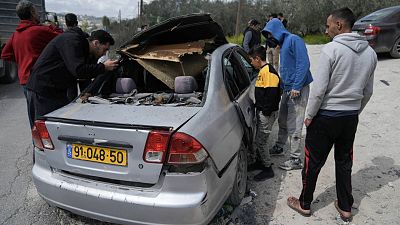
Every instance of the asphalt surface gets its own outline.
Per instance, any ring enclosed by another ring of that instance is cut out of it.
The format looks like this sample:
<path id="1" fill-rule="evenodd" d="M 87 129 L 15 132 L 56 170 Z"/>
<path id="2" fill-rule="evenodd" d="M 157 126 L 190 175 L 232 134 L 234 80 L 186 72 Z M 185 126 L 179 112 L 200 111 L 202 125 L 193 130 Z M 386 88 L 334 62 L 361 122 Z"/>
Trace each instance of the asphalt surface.
<path id="1" fill-rule="evenodd" d="M 0 176 L 1 180 L 0 185 L 0 225 L 26 225 L 35 224 L 39 225 L 88 224 L 108 224 L 72 214 L 63 210 L 50 206 L 39 196 L 33 183 L 31 174 L 32 162 L 32 152 L 33 150 L 29 125 L 26 109 L 26 101 L 22 89 L 16 81 L 15 83 L 6 85 L 0 84 Z"/>
<path id="2" fill-rule="evenodd" d="M 353 177 L 355 196 L 357 205 L 355 211 L 356 215 L 354 220 L 356 224 L 399 224 L 400 218 L 398 213 L 400 194 L 399 188 L 400 166 L 400 157 L 398 153 L 400 126 L 400 121 L 397 117 L 400 113 L 400 59 L 394 59 L 384 56 L 379 58 L 378 66 L 375 76 L 375 94 L 361 116 L 355 146 L 357 150 L 355 154 L 355 163 L 353 169 Z M 32 145 L 24 95 L 20 86 L 15 83 L 7 85 L 0 85 L 0 225 L 13 225 L 38 224 L 42 225 L 75 224 L 108 224 L 80 216 L 49 206 L 37 193 L 33 183 L 31 174 L 32 162 Z M 316 200 L 312 207 L 317 210 L 311 218 L 304 218 L 298 215 L 286 206 L 286 196 L 300 194 L 301 180 L 300 171 L 284 172 L 277 169 L 277 165 L 286 159 L 282 157 L 274 160 L 275 178 L 267 181 L 258 183 L 251 181 L 249 187 L 257 193 L 256 197 L 226 216 L 231 223 L 240 224 L 335 224 L 334 220 L 336 213 L 333 206 L 333 201 L 335 197 L 333 165 L 331 156 L 326 166 L 321 172 L 315 196 Z M 311 71 L 315 71 L 321 46 L 308 46 L 311 63 Z M 271 144 L 276 138 L 276 128 L 271 136 Z"/>

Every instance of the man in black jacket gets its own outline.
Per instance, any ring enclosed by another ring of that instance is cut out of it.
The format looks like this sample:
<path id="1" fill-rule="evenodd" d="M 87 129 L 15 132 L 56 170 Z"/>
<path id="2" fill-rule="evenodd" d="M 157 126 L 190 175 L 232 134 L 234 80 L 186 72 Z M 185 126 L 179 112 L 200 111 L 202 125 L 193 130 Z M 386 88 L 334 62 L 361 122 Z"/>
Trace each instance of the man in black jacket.
<path id="1" fill-rule="evenodd" d="M 51 41 L 43 51 L 33 68 L 27 85 L 28 91 L 28 97 L 33 105 L 35 113 L 33 120 L 39 119 L 44 115 L 66 105 L 70 102 L 67 91 L 77 85 L 77 79 L 90 79 L 95 77 L 108 71 L 112 71 L 118 67 L 118 61 L 108 60 L 103 63 L 97 64 L 96 60 L 107 52 L 114 41 L 111 35 L 105 31 L 101 30 L 94 31 L 88 39 L 85 34 L 79 27 L 73 27 Z"/>
<path id="2" fill-rule="evenodd" d="M 248 26 L 245 30 L 243 34 L 244 35 L 243 42 L 243 46 L 244 50 L 248 53 L 253 47 L 260 45 L 261 39 L 260 26 L 259 28 L 260 24 L 257 20 L 253 19 L 248 22 Z"/>

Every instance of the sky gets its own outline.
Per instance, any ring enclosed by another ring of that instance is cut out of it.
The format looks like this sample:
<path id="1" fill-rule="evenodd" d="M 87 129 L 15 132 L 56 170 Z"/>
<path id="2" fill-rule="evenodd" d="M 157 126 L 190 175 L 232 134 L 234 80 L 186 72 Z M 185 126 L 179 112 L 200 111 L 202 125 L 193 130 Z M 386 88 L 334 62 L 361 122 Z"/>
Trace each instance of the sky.
<path id="1" fill-rule="evenodd" d="M 112 17 L 118 17 L 119 10 L 121 10 L 121 18 L 132 18 L 137 16 L 138 8 L 138 0 L 46 0 L 46 11 L 50 12 L 63 13 L 74 13 L 80 15 L 89 15 L 99 17 L 105 16 Z M 148 0 L 143 2 L 149 2 Z"/>

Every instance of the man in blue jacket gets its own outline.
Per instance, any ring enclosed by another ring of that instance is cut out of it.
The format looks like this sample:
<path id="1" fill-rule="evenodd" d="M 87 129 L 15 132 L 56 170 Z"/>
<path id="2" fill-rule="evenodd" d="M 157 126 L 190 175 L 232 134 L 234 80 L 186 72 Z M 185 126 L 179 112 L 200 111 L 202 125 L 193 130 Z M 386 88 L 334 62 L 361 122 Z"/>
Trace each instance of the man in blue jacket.
<path id="1" fill-rule="evenodd" d="M 272 18 L 267 24 L 263 31 L 264 36 L 271 34 L 273 38 L 278 42 L 281 47 L 280 58 L 280 66 L 279 70 L 281 79 L 281 87 L 283 91 L 278 121 L 279 127 L 278 140 L 275 145 L 270 151 L 270 155 L 283 155 L 283 148 L 289 138 L 290 159 L 280 165 L 280 169 L 289 170 L 302 169 L 302 164 L 300 158 L 302 148 L 301 143 L 303 123 L 305 114 L 305 109 L 307 104 L 309 92 L 309 84 L 313 81 L 310 69 L 310 64 L 305 43 L 299 36 L 292 34 L 285 29 L 281 21 L 276 18 Z"/>

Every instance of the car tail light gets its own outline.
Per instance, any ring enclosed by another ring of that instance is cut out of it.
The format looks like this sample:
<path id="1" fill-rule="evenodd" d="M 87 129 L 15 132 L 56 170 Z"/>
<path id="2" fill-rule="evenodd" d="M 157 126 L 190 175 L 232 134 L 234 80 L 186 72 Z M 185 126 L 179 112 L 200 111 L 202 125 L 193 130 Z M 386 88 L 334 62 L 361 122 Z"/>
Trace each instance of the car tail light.
<path id="1" fill-rule="evenodd" d="M 381 30 L 380 27 L 375 26 L 371 25 L 369 25 L 369 26 L 365 28 L 364 33 L 364 35 L 368 37 L 368 36 L 372 36 L 374 37 L 379 34 L 380 30 Z"/>
<path id="2" fill-rule="evenodd" d="M 163 163 L 167 153 L 168 148 L 168 144 L 170 137 L 171 133 L 167 131 L 151 131 L 149 134 L 147 139 L 143 157 L 144 161 L 151 163 Z"/>
<path id="3" fill-rule="evenodd" d="M 49 134 L 46 127 L 45 122 L 46 121 L 40 120 L 36 120 L 34 126 L 32 130 L 32 138 L 36 147 L 40 149 L 45 149 L 52 150 L 55 148 L 54 147 Z"/>
<path id="4" fill-rule="evenodd" d="M 204 148 L 197 140 L 192 137 L 188 135 L 183 133 L 177 132 L 172 136 L 169 151 L 169 155 L 167 163 L 172 164 L 195 164 L 203 162 L 208 156 L 207 152 Z"/>

